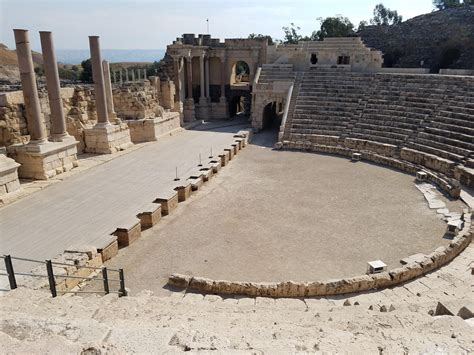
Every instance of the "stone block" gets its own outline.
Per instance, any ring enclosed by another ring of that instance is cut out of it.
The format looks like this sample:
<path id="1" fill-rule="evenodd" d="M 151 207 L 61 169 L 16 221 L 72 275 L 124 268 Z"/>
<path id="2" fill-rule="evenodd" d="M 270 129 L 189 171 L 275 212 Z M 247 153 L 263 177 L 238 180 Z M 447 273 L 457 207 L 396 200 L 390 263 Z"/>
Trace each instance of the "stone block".
<path id="1" fill-rule="evenodd" d="M 190 182 L 192 189 L 192 191 L 197 191 L 202 187 L 204 179 L 203 178 L 203 174 L 195 174 L 197 175 L 193 175 L 188 178 L 187 181 Z"/>
<path id="2" fill-rule="evenodd" d="M 205 182 L 209 181 L 212 177 L 213 176 L 213 172 L 212 168 L 206 167 L 204 167 L 200 169 L 201 174 L 202 172 L 203 181 Z"/>
<path id="3" fill-rule="evenodd" d="M 221 159 L 214 159 L 209 162 L 209 165 L 212 169 L 214 174 L 217 174 L 221 168 Z"/>
<path id="4" fill-rule="evenodd" d="M 138 213 L 137 216 L 140 220 L 142 230 L 153 227 L 155 225 L 160 221 L 162 212 L 161 211 L 161 204 L 155 203 L 151 203 L 143 208 L 142 207 L 142 212 Z"/>
<path id="5" fill-rule="evenodd" d="M 78 246 L 72 246 L 66 249 L 64 253 L 82 253 L 87 254 L 87 255 L 89 259 L 90 260 L 94 258 L 98 255 L 98 252 L 96 247 L 91 245 L 82 245 Z"/>
<path id="6" fill-rule="evenodd" d="M 221 162 L 221 166 L 223 167 L 227 165 L 229 161 L 229 152 L 227 151 L 222 152 L 224 153 L 219 154 L 219 155 Z"/>
<path id="7" fill-rule="evenodd" d="M 70 169 L 77 165 L 77 157 L 76 142 L 73 138 L 60 142 L 47 142 L 43 144 L 34 144 L 30 143 L 25 145 L 19 144 L 13 145 L 8 147 L 8 151 L 17 163 L 21 164 L 18 169 L 18 174 L 20 178 L 42 180 L 46 180 Z"/>
<path id="8" fill-rule="evenodd" d="M 234 148 L 233 147 L 231 148 L 224 149 L 225 152 L 227 152 L 229 161 L 232 160 L 235 154 Z"/>
<path id="9" fill-rule="evenodd" d="M 111 241 L 109 237 L 110 242 L 105 244 L 104 245 L 97 248 L 98 251 L 102 257 L 102 261 L 104 262 L 111 259 L 118 254 L 118 244 L 117 237 L 114 237 Z"/>
<path id="10" fill-rule="evenodd" d="M 191 183 L 188 181 L 184 181 L 183 183 L 179 183 L 179 185 L 174 188 L 178 195 L 178 202 L 183 202 L 187 200 L 191 195 L 192 190 Z"/>
<path id="11" fill-rule="evenodd" d="M 457 300 L 442 301 L 438 302 L 435 312 L 436 317 L 437 316 L 443 315 L 458 316 L 464 319 L 468 319 L 474 317 L 474 303 L 472 300 L 461 299 Z"/>
<path id="12" fill-rule="evenodd" d="M 164 216 L 169 215 L 172 211 L 178 207 L 178 194 L 176 191 L 172 190 L 167 194 L 163 194 L 159 197 L 154 200 L 155 203 L 160 203 L 161 205 L 161 210 L 162 216 Z"/>
<path id="13" fill-rule="evenodd" d="M 141 224 L 139 219 L 134 218 L 129 221 L 124 222 L 123 225 L 119 226 L 114 233 L 115 236 L 117 236 L 118 243 L 120 247 L 124 247 L 129 245 L 139 238 L 141 235 Z"/>

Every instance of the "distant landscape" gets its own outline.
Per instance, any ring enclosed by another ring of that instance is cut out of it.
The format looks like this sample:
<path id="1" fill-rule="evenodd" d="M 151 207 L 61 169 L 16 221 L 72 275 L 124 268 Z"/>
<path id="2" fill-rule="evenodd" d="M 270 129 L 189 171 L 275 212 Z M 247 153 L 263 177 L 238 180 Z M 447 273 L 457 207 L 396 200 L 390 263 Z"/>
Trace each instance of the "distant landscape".
<path id="1" fill-rule="evenodd" d="M 152 62 L 161 60 L 164 57 L 165 49 L 136 49 L 132 50 L 120 49 L 102 49 L 101 51 L 102 57 L 112 63 L 119 62 Z M 56 53 L 57 61 L 64 64 L 79 64 L 90 57 L 90 53 L 88 49 L 56 49 Z"/>

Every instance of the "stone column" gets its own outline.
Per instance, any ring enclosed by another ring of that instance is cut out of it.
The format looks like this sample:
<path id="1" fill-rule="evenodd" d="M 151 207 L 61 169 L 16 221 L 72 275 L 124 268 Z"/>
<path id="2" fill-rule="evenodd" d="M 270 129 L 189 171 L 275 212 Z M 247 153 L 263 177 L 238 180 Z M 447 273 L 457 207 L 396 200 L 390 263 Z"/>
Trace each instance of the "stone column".
<path id="1" fill-rule="evenodd" d="M 89 40 L 92 66 L 94 86 L 94 91 L 97 115 L 98 119 L 95 127 L 104 127 L 109 125 L 106 97 L 106 92 L 104 82 L 104 76 L 102 66 L 101 54 L 100 51 L 99 36 L 89 36 Z"/>
<path id="2" fill-rule="evenodd" d="M 210 71 L 209 73 L 210 67 L 210 63 L 209 57 L 206 57 L 205 60 L 205 95 L 208 101 L 210 102 Z"/>
<path id="3" fill-rule="evenodd" d="M 147 75 L 146 68 L 144 68 L 143 71 L 143 79 L 146 80 L 147 80 Z"/>
<path id="4" fill-rule="evenodd" d="M 135 71 L 136 70 L 132 69 L 132 82 L 135 82 Z"/>
<path id="5" fill-rule="evenodd" d="M 113 83 L 116 84 L 117 84 L 117 71 L 113 71 Z"/>
<path id="6" fill-rule="evenodd" d="M 220 102 L 226 102 L 225 88 L 227 80 L 226 77 L 226 66 L 227 62 L 226 58 L 222 56 L 221 58 L 220 56 L 221 66 L 221 93 Z"/>
<path id="7" fill-rule="evenodd" d="M 186 60 L 187 64 L 187 83 L 188 87 L 187 89 L 188 99 L 193 99 L 192 84 L 192 56 L 188 56 Z"/>
<path id="8" fill-rule="evenodd" d="M 30 137 L 30 144 L 39 144 L 47 142 L 47 138 L 45 126 L 42 118 L 38 94 L 31 51 L 28 33 L 28 30 L 19 29 L 15 29 L 14 32 L 19 68 L 23 94 L 27 116 L 27 124 Z"/>
<path id="9" fill-rule="evenodd" d="M 60 83 L 56 59 L 52 37 L 52 33 L 47 31 L 40 31 L 40 36 L 44 66 L 46 76 L 48 96 L 51 115 L 51 139 L 54 141 L 60 141 L 69 136 L 67 132 L 64 112 L 60 89 Z"/>
<path id="10" fill-rule="evenodd" d="M 128 68 L 125 68 L 125 82 L 128 82 L 129 81 L 129 77 Z"/>
<path id="11" fill-rule="evenodd" d="M 104 78 L 106 97 L 107 108 L 108 114 L 111 118 L 115 118 L 116 116 L 114 109 L 113 97 L 113 93 L 112 88 L 110 77 L 110 69 L 108 61 L 104 60 L 102 62 L 104 77 Z"/>
<path id="12" fill-rule="evenodd" d="M 205 79 L 204 60 L 204 55 L 200 55 L 199 57 L 200 67 L 200 103 L 204 101 L 205 101 Z"/>
<path id="13" fill-rule="evenodd" d="M 174 80 L 177 96 L 176 94 L 175 101 L 179 101 L 181 100 L 180 91 L 181 93 L 180 79 L 180 75 L 179 58 L 174 57 L 173 59 L 174 67 L 174 76 L 175 80 Z"/>
<path id="14" fill-rule="evenodd" d="M 119 70 L 119 78 L 120 84 L 123 84 L 122 69 L 121 67 Z"/>

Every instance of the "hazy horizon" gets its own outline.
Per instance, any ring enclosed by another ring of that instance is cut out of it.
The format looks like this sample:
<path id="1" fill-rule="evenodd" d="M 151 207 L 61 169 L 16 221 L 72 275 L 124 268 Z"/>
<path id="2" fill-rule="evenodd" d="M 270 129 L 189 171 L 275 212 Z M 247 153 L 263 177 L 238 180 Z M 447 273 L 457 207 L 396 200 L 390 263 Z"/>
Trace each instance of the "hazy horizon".
<path id="1" fill-rule="evenodd" d="M 280 40 L 284 37 L 282 26 L 288 26 L 292 22 L 301 27 L 300 33 L 307 36 L 320 27 L 317 18 L 339 15 L 346 16 L 357 26 L 361 20 L 370 20 L 375 4 L 382 3 L 390 9 L 397 10 L 404 20 L 433 11 L 432 0 L 361 0 L 356 2 L 352 0 L 340 0 L 336 2 L 331 0 L 242 0 L 237 3 L 226 3 L 216 0 L 76 0 L 0 0 L 0 42 L 14 49 L 13 27 L 29 29 L 32 48 L 37 51 L 40 47 L 38 31 L 48 30 L 53 32 L 55 47 L 59 50 L 75 50 L 88 49 L 88 35 L 101 35 L 101 48 L 106 49 L 129 50 L 139 49 L 144 50 L 165 49 L 168 44 L 184 33 L 207 33 L 207 19 L 209 19 L 209 32 L 213 38 L 245 38 L 251 33 L 260 33 Z"/>

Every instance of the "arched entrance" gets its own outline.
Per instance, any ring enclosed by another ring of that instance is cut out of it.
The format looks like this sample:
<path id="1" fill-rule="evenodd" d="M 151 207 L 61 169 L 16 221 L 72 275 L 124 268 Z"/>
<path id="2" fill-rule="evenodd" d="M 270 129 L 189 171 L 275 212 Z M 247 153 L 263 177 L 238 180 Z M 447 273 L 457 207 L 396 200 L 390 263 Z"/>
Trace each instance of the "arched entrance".
<path id="1" fill-rule="evenodd" d="M 248 84 L 250 80 L 250 68 L 248 64 L 244 61 L 237 61 L 234 65 L 232 69 L 231 80 L 230 79 L 231 85 Z"/>
<path id="2" fill-rule="evenodd" d="M 269 103 L 264 107 L 262 115 L 262 129 L 267 130 L 278 130 L 281 124 L 283 115 L 283 105 L 274 101 Z"/>
<path id="3" fill-rule="evenodd" d="M 245 116 L 249 116 L 251 111 L 251 93 L 247 90 L 232 90 L 230 93 L 230 97 L 228 97 L 228 106 L 229 116 L 232 117 L 239 115 Z"/>

